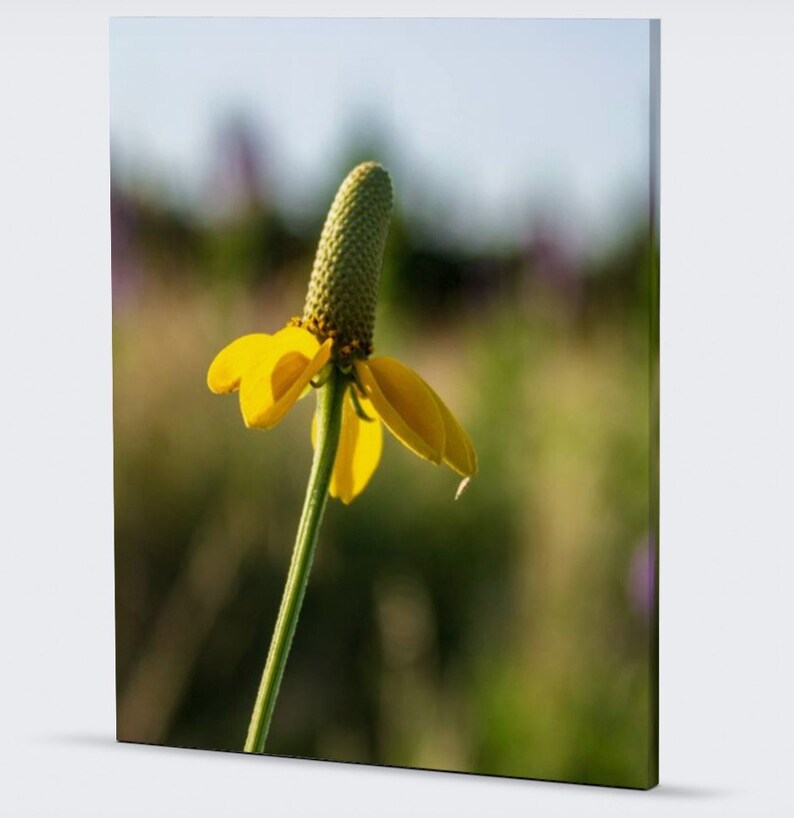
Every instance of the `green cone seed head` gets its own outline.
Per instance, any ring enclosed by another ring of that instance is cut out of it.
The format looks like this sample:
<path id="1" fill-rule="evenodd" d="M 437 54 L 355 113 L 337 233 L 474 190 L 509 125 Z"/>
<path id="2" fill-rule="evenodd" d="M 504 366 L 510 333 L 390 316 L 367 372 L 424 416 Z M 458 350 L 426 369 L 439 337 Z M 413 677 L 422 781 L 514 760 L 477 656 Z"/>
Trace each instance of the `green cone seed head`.
<path id="1" fill-rule="evenodd" d="M 309 284 L 302 321 L 303 325 L 321 339 L 334 337 L 334 354 L 337 359 L 368 356 L 371 351 L 380 274 L 392 207 L 392 192 L 389 173 L 377 163 L 367 162 L 356 166 L 342 182 L 329 211 L 321 235 Z"/>

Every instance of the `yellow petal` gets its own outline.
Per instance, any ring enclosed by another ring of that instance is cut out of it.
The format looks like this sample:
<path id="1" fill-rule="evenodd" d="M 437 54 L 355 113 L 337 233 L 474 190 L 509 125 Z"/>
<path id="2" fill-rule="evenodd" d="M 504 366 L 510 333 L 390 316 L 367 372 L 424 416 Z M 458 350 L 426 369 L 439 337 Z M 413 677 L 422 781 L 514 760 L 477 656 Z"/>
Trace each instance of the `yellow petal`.
<path id="1" fill-rule="evenodd" d="M 287 327 L 272 336 L 265 352 L 243 375 L 240 382 L 240 406 L 247 427 L 269 428 L 277 424 L 300 396 L 311 380 L 329 360 L 332 342 L 329 338 L 322 346 L 310 332 L 298 327 Z"/>
<path id="2" fill-rule="evenodd" d="M 445 439 L 443 461 L 461 476 L 468 478 L 474 476 L 477 471 L 477 461 L 475 451 L 469 437 L 457 419 L 437 394 L 427 383 L 423 382 L 433 397 L 444 421 Z"/>
<path id="3" fill-rule="evenodd" d="M 378 466 L 382 451 L 382 427 L 369 401 L 359 396 L 359 401 L 364 412 L 372 421 L 364 421 L 357 415 L 351 399 L 347 395 L 344 404 L 340 437 L 329 490 L 331 496 L 342 500 L 344 504 L 349 504 L 364 490 Z M 312 443 L 316 446 L 316 414 L 312 426 Z"/>
<path id="4" fill-rule="evenodd" d="M 248 370 L 259 360 L 265 358 L 272 336 L 265 334 L 249 334 L 236 339 L 220 351 L 210 365 L 207 376 L 207 383 L 210 390 L 217 394 L 229 393 L 237 390 L 244 372 Z"/>
<path id="5" fill-rule="evenodd" d="M 418 375 L 395 359 L 383 356 L 364 361 L 356 361 L 356 370 L 367 397 L 389 430 L 407 447 L 418 455 L 435 463 L 440 463 L 443 457 L 445 438 L 445 427 L 441 412 L 430 390 Z"/>

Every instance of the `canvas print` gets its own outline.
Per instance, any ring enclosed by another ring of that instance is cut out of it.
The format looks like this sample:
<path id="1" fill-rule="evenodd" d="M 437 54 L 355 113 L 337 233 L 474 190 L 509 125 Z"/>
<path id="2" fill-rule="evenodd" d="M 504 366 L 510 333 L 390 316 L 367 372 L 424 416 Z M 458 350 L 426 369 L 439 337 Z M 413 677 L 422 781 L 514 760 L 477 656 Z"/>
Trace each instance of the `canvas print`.
<path id="1" fill-rule="evenodd" d="M 649 789 L 657 782 L 658 458 L 658 22 L 648 20 L 117 18 L 110 23 L 110 111 L 114 401 L 117 736 L 119 741 Z"/>

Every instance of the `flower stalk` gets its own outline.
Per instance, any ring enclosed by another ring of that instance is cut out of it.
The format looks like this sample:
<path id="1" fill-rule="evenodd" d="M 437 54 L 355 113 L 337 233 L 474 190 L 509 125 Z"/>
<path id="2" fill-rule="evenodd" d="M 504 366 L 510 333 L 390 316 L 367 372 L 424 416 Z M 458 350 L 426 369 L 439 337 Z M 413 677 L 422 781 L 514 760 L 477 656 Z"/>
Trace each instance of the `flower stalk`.
<path id="1" fill-rule="evenodd" d="M 307 585 L 321 523 L 327 502 L 329 488 L 340 435 L 343 402 L 347 381 L 337 367 L 331 363 L 327 379 L 318 391 L 317 430 L 316 446 L 305 499 L 285 587 L 271 643 L 251 719 L 244 750 L 251 753 L 263 752 L 281 682 L 295 631 Z"/>

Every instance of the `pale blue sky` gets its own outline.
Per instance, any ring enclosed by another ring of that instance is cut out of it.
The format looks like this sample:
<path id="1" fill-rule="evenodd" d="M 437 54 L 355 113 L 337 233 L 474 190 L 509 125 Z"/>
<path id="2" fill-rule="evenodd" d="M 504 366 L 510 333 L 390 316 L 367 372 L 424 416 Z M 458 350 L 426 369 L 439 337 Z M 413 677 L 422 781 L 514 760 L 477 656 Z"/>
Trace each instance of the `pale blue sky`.
<path id="1" fill-rule="evenodd" d="M 120 175 L 137 165 L 153 171 L 165 186 L 188 195 L 207 195 L 203 186 L 220 124 L 226 116 L 244 114 L 259 127 L 268 145 L 273 183 L 288 211 L 296 214 L 327 188 L 356 122 L 364 112 L 375 119 L 393 147 L 389 167 L 403 200 L 419 209 L 433 206 L 453 234 L 490 240 L 515 238 L 542 208 L 555 208 L 574 233 L 596 239 L 609 236 L 648 187 L 649 23 L 643 20 L 335 19 L 210 18 L 118 18 L 111 21 L 111 142 Z"/>

